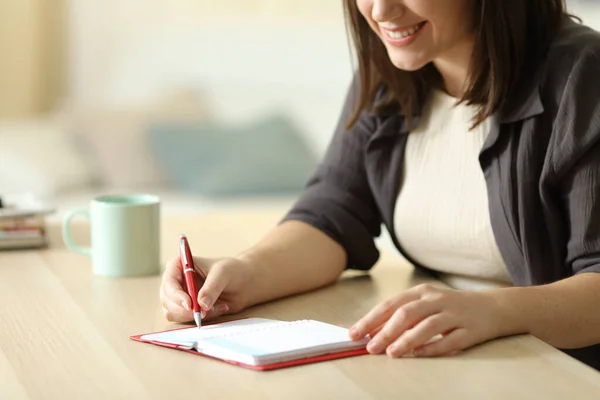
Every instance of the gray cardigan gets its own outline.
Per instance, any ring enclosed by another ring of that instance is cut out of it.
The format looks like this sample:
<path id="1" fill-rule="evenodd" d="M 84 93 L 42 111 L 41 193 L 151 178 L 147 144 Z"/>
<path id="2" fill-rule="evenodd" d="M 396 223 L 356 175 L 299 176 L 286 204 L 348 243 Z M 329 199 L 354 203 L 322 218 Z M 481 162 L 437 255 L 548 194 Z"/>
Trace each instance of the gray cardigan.
<path id="1" fill-rule="evenodd" d="M 538 285 L 554 282 L 577 274 L 600 272 L 600 33 L 568 20 L 550 47 L 545 62 L 533 76 L 526 77 L 519 86 L 520 90 L 492 118 L 492 129 L 478 157 L 486 180 L 492 229 L 509 273 L 515 285 Z M 398 110 L 377 115 L 366 111 L 350 130 L 344 128 L 355 100 L 356 88 L 352 85 L 338 127 L 324 158 L 296 203 L 283 220 L 302 220 L 323 231 L 344 247 L 348 257 L 348 269 L 369 270 L 380 256 L 373 239 L 380 234 L 381 224 L 385 225 L 399 251 L 412 262 L 410 255 L 403 253 L 395 235 L 393 210 L 401 187 L 403 157 L 409 129 Z M 600 345 L 567 352 L 600 370 Z"/>

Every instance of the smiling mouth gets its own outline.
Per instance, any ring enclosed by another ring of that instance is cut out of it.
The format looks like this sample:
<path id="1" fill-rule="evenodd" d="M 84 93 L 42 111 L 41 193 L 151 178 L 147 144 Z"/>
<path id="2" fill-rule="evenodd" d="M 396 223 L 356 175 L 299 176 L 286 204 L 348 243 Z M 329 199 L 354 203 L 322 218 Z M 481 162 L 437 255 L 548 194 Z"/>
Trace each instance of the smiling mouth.
<path id="1" fill-rule="evenodd" d="M 415 34 L 426 24 L 426 21 L 425 21 L 408 28 L 409 29 L 390 31 L 392 30 L 383 29 L 388 36 L 392 39 L 398 40 L 399 39 L 404 39 L 414 35 Z"/>

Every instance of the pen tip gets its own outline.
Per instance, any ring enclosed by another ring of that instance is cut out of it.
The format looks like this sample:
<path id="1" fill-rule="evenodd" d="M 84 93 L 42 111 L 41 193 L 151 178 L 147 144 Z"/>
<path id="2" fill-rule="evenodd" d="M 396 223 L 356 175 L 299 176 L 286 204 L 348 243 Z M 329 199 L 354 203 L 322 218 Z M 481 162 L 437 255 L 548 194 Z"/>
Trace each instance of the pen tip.
<path id="1" fill-rule="evenodd" d="M 197 312 L 194 312 L 194 319 L 198 328 L 200 329 L 202 325 L 201 318 L 201 313 Z"/>
<path id="2" fill-rule="evenodd" d="M 180 239 L 184 239 L 186 236 L 183 234 L 181 234 L 180 237 Z"/>

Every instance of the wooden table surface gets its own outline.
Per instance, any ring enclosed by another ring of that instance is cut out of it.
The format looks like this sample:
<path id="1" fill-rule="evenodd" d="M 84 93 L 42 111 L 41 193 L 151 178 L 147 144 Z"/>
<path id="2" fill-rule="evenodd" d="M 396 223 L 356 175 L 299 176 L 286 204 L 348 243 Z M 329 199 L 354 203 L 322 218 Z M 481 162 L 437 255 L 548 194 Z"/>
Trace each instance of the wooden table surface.
<path id="1" fill-rule="evenodd" d="M 158 295 L 160 277 L 130 278 L 105 278 L 92 275 L 90 261 L 65 249 L 60 240 L 59 226 L 50 227 L 52 245 L 46 250 L 0 252 L 0 399 L 7 399 L 285 399 L 363 398 L 448 399 L 600 399 L 600 373 L 569 357 L 531 336 L 518 336 L 492 341 L 450 358 L 424 359 L 390 359 L 385 356 L 363 356 L 267 372 L 256 372 L 206 358 L 129 340 L 131 335 L 179 327 L 163 319 Z M 394 255 L 385 255 L 370 274 L 348 273 L 336 284 L 316 292 L 292 297 L 250 309 L 237 316 L 250 316 L 289 320 L 310 318 L 348 327 L 379 301 L 414 285 L 431 280 Z M 177 254 L 178 234 L 186 233 L 196 252 L 208 256 L 232 255 L 250 245 L 278 221 L 282 212 L 256 210 L 163 218 L 163 260 Z M 76 223 L 75 232 L 85 242 L 87 226 Z"/>

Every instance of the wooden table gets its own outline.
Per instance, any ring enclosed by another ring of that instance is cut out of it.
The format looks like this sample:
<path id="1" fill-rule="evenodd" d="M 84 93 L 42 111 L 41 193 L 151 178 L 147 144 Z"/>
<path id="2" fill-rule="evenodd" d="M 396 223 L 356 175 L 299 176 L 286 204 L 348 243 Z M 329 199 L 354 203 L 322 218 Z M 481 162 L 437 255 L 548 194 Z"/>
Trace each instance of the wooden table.
<path id="1" fill-rule="evenodd" d="M 423 359 L 390 359 L 385 356 L 364 356 L 267 372 L 256 372 L 209 359 L 130 340 L 130 335 L 179 327 L 163 319 L 158 295 L 160 277 L 107 279 L 92 275 L 90 262 L 85 258 L 67 251 L 61 243 L 58 226 L 50 226 L 52 245 L 47 250 L 0 252 L 0 399 L 7 399 L 272 399 L 377 398 L 434 399 L 600 399 L 600 373 L 569 357 L 531 336 L 511 337 L 490 342 L 451 358 Z M 337 284 L 316 292 L 293 297 L 247 310 L 241 315 L 289 320 L 311 318 L 348 327 L 380 300 L 416 284 L 431 280 L 394 256 L 385 255 L 370 275 L 347 273 Z M 177 235 L 185 231 L 197 250 L 207 256 L 231 255 L 251 244 L 278 221 L 281 211 L 251 211 L 169 218 L 163 220 L 163 256 L 165 260 L 177 253 Z M 75 226 L 79 237 L 85 237 L 86 226 Z"/>

